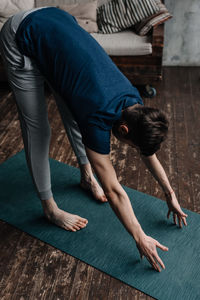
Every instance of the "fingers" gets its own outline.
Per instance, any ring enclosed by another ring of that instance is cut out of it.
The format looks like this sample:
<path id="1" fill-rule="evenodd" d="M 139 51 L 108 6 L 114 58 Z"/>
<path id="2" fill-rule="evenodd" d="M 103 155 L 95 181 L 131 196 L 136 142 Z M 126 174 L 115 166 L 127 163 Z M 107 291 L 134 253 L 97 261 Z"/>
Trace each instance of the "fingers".
<path id="1" fill-rule="evenodd" d="M 165 266 L 163 262 L 160 258 L 157 253 L 156 254 L 155 253 L 153 257 L 153 255 L 149 255 L 149 257 L 147 257 L 148 262 L 149 261 L 153 268 L 159 272 L 161 272 L 161 271 L 160 267 L 161 266 L 164 270 L 165 268 Z M 158 265 L 160 264 L 160 266 Z"/>
<path id="2" fill-rule="evenodd" d="M 159 256 L 158 255 L 157 251 L 155 249 L 154 253 L 153 253 L 147 257 L 147 258 L 151 264 L 154 268 L 156 270 L 160 272 L 161 272 L 160 268 L 158 264 L 159 263 L 164 270 L 165 268 L 165 266 L 163 262 Z M 154 244 L 162 250 L 167 251 L 169 250 L 169 248 L 161 244 L 157 241 L 155 240 L 156 243 Z"/>
<path id="3" fill-rule="evenodd" d="M 180 215 L 177 215 L 179 220 L 179 225 L 181 229 L 182 227 L 182 222 L 183 220 L 183 224 L 186 226 L 187 226 L 187 222 L 186 219 L 188 215 L 182 212 Z"/>
<path id="4" fill-rule="evenodd" d="M 180 214 L 173 212 L 173 220 L 175 225 L 177 225 L 177 220 L 178 218 L 179 227 L 182 228 L 182 221 L 184 225 L 187 226 L 187 222 L 186 219 L 188 216 L 188 215 L 182 212 L 178 213 Z M 171 212 L 172 211 L 168 210 L 167 216 L 168 220 L 169 218 Z"/>
<path id="5" fill-rule="evenodd" d="M 140 258 L 143 259 L 144 255 L 140 249 L 138 248 L 140 254 Z"/>
<path id="6" fill-rule="evenodd" d="M 158 255 L 157 253 L 155 257 L 156 259 L 163 269 L 165 269 L 165 266 L 163 262 L 159 256 Z"/>
<path id="7" fill-rule="evenodd" d="M 164 251 L 168 251 L 169 249 L 169 248 L 161 244 L 157 241 L 155 239 L 156 243 L 156 246 L 162 250 Z"/>
<path id="8" fill-rule="evenodd" d="M 182 228 L 182 221 L 184 225 L 187 226 L 186 217 L 182 216 L 178 216 L 179 224 L 180 228 Z"/>
<path id="9" fill-rule="evenodd" d="M 182 220 L 185 226 L 187 226 L 187 222 L 186 219 L 188 216 L 188 215 L 182 212 L 182 215 L 181 213 Z"/>
<path id="10" fill-rule="evenodd" d="M 140 253 L 140 258 L 143 259 L 144 257 L 144 255 Z"/>
<path id="11" fill-rule="evenodd" d="M 182 228 L 182 220 L 181 216 L 178 215 L 177 218 L 178 216 L 179 227 Z"/>
<path id="12" fill-rule="evenodd" d="M 153 257 L 154 256 L 149 255 L 151 256 L 147 257 L 147 259 L 155 270 L 159 272 L 161 271 L 159 265 L 158 265 Z"/>
<path id="13" fill-rule="evenodd" d="M 186 217 L 183 217 L 182 219 L 185 226 L 187 226 Z"/>
<path id="14" fill-rule="evenodd" d="M 156 250 L 156 247 L 158 247 L 163 250 L 166 251 L 168 251 L 168 247 L 165 246 L 161 244 L 156 240 L 151 237 L 147 236 L 146 238 L 147 239 L 143 241 L 148 244 L 145 245 L 145 244 L 141 246 L 142 245 L 137 244 L 137 245 L 140 255 L 141 260 L 144 256 L 145 256 L 149 262 L 156 271 L 161 272 L 161 270 L 160 265 L 164 270 L 165 268 L 165 266 L 163 262 L 159 256 Z"/>
<path id="15" fill-rule="evenodd" d="M 177 225 L 176 216 L 176 214 L 174 212 L 173 215 L 174 224 Z"/>

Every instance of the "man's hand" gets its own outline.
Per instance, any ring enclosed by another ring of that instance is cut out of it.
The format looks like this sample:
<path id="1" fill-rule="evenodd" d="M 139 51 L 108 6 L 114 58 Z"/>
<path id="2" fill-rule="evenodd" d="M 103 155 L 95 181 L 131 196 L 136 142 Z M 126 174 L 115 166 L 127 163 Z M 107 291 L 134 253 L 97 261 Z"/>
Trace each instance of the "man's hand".
<path id="1" fill-rule="evenodd" d="M 182 211 L 177 199 L 172 189 L 166 174 L 162 166 L 157 158 L 155 154 L 154 155 L 147 157 L 142 156 L 142 158 L 148 169 L 149 169 L 164 191 L 168 191 L 170 192 L 165 192 L 167 203 L 169 209 L 168 211 L 167 218 L 169 218 L 171 212 L 173 212 L 173 215 L 174 223 L 177 224 L 176 218 L 178 218 L 179 226 L 182 227 L 182 221 L 186 227 L 187 224 L 186 219 L 187 215 Z"/>
<path id="2" fill-rule="evenodd" d="M 162 245 L 156 240 L 149 236 L 148 236 L 144 233 L 142 233 L 139 238 L 136 242 L 136 245 L 140 253 L 141 260 L 142 259 L 144 255 L 155 270 L 161 272 L 161 270 L 159 265 L 159 263 L 164 270 L 165 268 L 165 266 L 163 262 L 159 256 L 158 255 L 156 248 L 157 247 L 164 251 L 168 251 L 168 248 L 163 245 Z"/>
<path id="3" fill-rule="evenodd" d="M 182 228 L 182 221 L 186 227 L 187 225 L 186 219 L 188 215 L 183 212 L 180 206 L 176 197 L 175 193 L 172 191 L 173 192 L 165 193 L 165 195 L 166 199 L 169 210 L 168 211 L 167 218 L 169 219 L 170 214 L 172 211 L 173 215 L 174 224 L 177 224 L 177 217 L 178 219 L 178 220 L 180 228 Z"/>

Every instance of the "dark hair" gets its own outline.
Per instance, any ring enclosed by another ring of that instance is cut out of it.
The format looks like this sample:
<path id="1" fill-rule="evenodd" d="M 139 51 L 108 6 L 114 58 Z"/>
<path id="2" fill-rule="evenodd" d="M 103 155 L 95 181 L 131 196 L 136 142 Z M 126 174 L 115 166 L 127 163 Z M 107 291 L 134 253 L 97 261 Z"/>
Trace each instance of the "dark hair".
<path id="1" fill-rule="evenodd" d="M 118 126 L 121 124 L 127 124 L 129 131 L 124 138 L 128 140 L 131 140 L 134 145 L 138 146 L 140 150 L 142 155 L 148 156 L 152 155 L 160 148 L 160 144 L 164 141 L 167 135 L 168 129 L 169 124 L 165 113 L 157 109 L 149 107 L 141 106 L 132 106 L 123 110 L 121 119 L 119 121 Z"/>

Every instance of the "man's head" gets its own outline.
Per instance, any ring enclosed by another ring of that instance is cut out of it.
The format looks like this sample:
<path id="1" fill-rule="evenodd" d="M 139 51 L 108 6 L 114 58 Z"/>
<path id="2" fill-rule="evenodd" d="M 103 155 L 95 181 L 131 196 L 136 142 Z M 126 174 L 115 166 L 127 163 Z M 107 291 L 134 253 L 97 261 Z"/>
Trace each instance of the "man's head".
<path id="1" fill-rule="evenodd" d="M 134 105 L 123 110 L 121 118 L 115 122 L 112 131 L 116 138 L 126 143 L 137 147 L 142 155 L 148 156 L 152 155 L 160 148 L 160 144 L 163 142 L 166 137 L 168 130 L 168 121 L 165 114 L 161 111 L 157 109 L 149 107 L 138 105 Z"/>

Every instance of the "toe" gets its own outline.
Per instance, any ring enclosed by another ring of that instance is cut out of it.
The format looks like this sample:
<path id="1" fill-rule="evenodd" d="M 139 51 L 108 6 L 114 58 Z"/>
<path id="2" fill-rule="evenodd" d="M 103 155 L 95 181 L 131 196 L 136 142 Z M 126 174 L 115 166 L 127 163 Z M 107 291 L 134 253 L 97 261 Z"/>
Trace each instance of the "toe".
<path id="1" fill-rule="evenodd" d="M 102 202 L 107 202 L 107 199 L 105 195 L 101 195 L 103 196 L 100 196 L 96 199 Z"/>
<path id="2" fill-rule="evenodd" d="M 78 222 L 78 226 L 80 226 L 82 228 L 86 227 L 86 224 L 82 222 Z"/>
<path id="3" fill-rule="evenodd" d="M 80 218 L 79 221 L 84 223 L 87 224 L 88 222 L 88 220 L 83 218 Z"/>
<path id="4" fill-rule="evenodd" d="M 80 230 L 80 226 L 76 225 L 73 225 L 73 228 L 77 230 Z"/>
<path id="5" fill-rule="evenodd" d="M 107 202 L 108 201 L 105 195 L 102 196 L 102 201 L 105 202 Z"/>
<path id="6" fill-rule="evenodd" d="M 61 227 L 68 231 L 74 231 L 75 233 L 76 229 L 71 226 L 64 225 Z"/>

